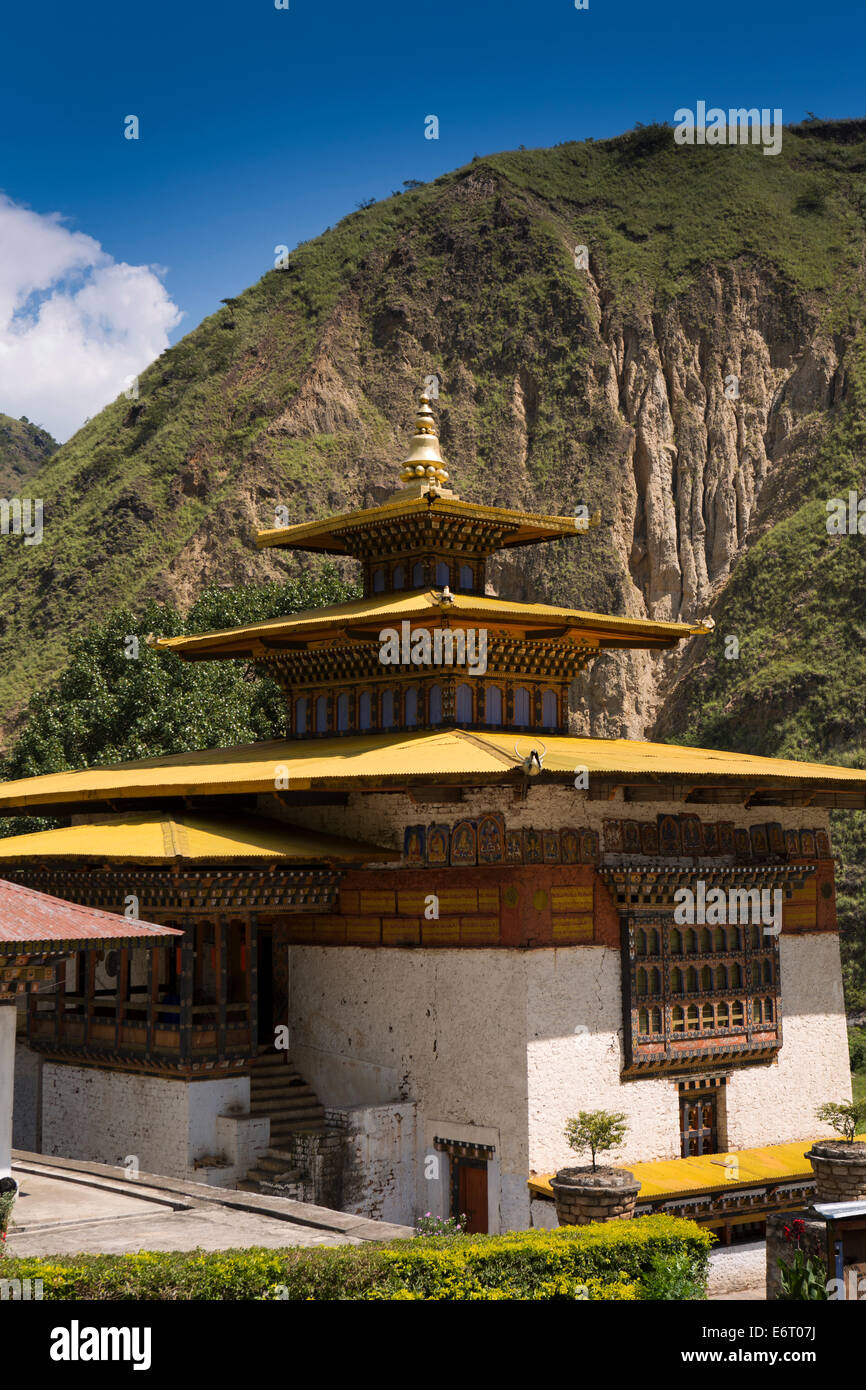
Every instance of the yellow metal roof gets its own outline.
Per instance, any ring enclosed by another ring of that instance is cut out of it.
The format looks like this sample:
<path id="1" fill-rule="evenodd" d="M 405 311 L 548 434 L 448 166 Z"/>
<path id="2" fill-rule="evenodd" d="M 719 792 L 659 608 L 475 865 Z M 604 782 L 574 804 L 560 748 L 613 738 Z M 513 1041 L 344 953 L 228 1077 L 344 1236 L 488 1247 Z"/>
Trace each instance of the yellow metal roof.
<path id="1" fill-rule="evenodd" d="M 856 793 L 860 801 L 866 793 L 866 771 L 667 744 L 453 729 L 428 732 L 383 734 L 299 741 L 277 740 L 234 748 L 197 751 L 77 771 L 54 773 L 0 784 L 0 809 L 21 810 L 72 803 L 111 802 L 134 798 L 274 792 L 278 786 L 287 790 L 406 784 L 418 781 L 494 783 L 519 778 L 523 762 L 533 747 L 544 753 L 541 778 L 572 779 L 577 767 L 587 767 L 591 776 L 716 784 L 739 781 L 771 787 L 807 787 L 813 792 Z"/>
<path id="2" fill-rule="evenodd" d="M 286 527 L 266 529 L 257 533 L 256 542 L 260 548 L 277 546 L 339 554 L 350 553 L 342 533 L 404 517 L 435 515 L 485 521 L 515 529 L 500 540 L 498 548 L 507 548 L 560 537 L 586 533 L 587 522 L 579 523 L 574 516 L 544 515 L 473 503 L 454 498 L 398 498 L 373 508 L 352 511 Z M 589 525 L 598 525 L 598 520 L 594 517 Z"/>
<path id="3" fill-rule="evenodd" d="M 261 654 L 273 643 L 282 641 L 313 640 L 318 632 L 333 634 L 333 629 L 378 628 L 409 620 L 422 627 L 445 616 L 453 626 L 454 620 L 535 627 L 573 629 L 600 646 L 670 646 L 689 635 L 706 635 L 711 629 L 705 626 L 606 615 L 545 604 L 533 604 L 493 597 L 453 594 L 449 602 L 443 604 L 439 591 L 430 589 L 362 598 L 339 605 L 311 610 L 250 625 L 191 636 L 147 639 L 156 650 L 178 652 L 186 657 L 218 651 L 227 656 Z"/>
<path id="4" fill-rule="evenodd" d="M 726 1190 L 770 1182 L 789 1181 L 812 1175 L 812 1167 L 805 1155 L 816 1139 L 695 1157 L 612 1165 L 630 1172 L 641 1182 L 638 1203 L 651 1199 L 674 1199 L 717 1189 Z M 527 1184 L 534 1195 L 553 1198 L 550 1180 L 554 1174 L 531 1177 Z M 725 1158 L 735 1161 L 736 1167 L 725 1165 Z M 736 1171 L 736 1178 L 728 1177 L 726 1173 Z"/>
<path id="5" fill-rule="evenodd" d="M 184 862 L 234 862 L 253 860 L 308 863 L 315 862 L 379 862 L 399 859 L 399 851 L 303 829 L 253 816 L 244 817 L 155 815 L 151 812 L 111 816 L 101 820 L 0 839 L 0 864 L 21 863 L 37 858 L 135 862 L 153 864 Z"/>

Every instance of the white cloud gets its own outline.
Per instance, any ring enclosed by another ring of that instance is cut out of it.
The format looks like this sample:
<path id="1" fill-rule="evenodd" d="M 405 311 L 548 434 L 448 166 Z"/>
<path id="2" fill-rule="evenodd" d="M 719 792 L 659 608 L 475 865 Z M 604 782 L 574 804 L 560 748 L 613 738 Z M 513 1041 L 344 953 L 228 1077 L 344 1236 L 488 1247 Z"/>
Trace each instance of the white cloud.
<path id="1" fill-rule="evenodd" d="M 183 317 L 163 286 L 158 268 L 115 262 L 93 238 L 65 227 L 59 214 L 39 214 L 0 195 L 0 411 L 15 417 L 25 415 L 63 441 L 121 392 L 129 382 L 169 345 L 168 333 Z"/>

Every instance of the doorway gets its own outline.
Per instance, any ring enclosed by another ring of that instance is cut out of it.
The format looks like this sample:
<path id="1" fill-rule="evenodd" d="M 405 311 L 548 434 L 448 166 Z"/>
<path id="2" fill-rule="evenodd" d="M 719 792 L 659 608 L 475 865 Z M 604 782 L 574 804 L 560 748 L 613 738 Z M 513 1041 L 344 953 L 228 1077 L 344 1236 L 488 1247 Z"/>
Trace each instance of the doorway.
<path id="1" fill-rule="evenodd" d="M 465 1214 L 467 1218 L 466 1233 L 488 1233 L 488 1164 L 486 1160 L 451 1155 L 451 1215 L 455 1217 Z"/>

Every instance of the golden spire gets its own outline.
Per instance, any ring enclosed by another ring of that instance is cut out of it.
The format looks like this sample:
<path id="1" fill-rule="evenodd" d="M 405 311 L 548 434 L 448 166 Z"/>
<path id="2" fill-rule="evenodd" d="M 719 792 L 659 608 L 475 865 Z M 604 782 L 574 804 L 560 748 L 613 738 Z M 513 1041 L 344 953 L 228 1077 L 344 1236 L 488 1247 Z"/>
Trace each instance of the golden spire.
<path id="1" fill-rule="evenodd" d="M 404 462 L 401 479 L 406 484 L 420 484 L 423 490 L 439 491 L 448 480 L 448 473 L 441 455 L 434 417 L 427 394 L 422 394 L 416 420 L 416 432 L 412 440 L 408 456 Z"/>

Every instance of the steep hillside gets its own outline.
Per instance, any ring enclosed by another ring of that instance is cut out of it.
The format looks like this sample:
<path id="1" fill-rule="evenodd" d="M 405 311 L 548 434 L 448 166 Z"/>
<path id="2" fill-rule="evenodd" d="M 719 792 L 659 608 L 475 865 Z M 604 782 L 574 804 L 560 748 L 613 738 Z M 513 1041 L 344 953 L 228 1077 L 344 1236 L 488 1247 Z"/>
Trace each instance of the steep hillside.
<path id="1" fill-rule="evenodd" d="M 566 512 L 581 500 L 601 509 L 606 524 L 584 541 L 558 544 L 508 559 L 497 579 L 505 591 L 635 614 L 692 617 L 714 606 L 733 568 L 765 532 L 816 504 L 812 467 L 850 407 L 851 377 L 863 344 L 866 123 L 812 124 L 787 131 L 778 158 L 753 147 L 678 147 L 669 127 L 650 127 L 613 140 L 497 155 L 349 216 L 212 316 L 142 374 L 139 400 L 117 399 L 49 459 L 36 476 L 45 505 L 45 540 L 27 548 L 11 537 L 0 549 L 0 709 L 8 715 L 59 668 L 70 632 L 122 597 L 130 604 L 147 595 L 186 603 L 207 583 L 281 578 L 294 562 L 254 551 L 250 536 L 283 503 L 294 520 L 379 500 L 395 483 L 419 388 L 428 373 L 439 375 L 441 444 L 461 496 Z M 652 724 L 677 668 L 641 654 L 597 661 L 577 693 L 576 730 L 640 734 Z M 670 727 L 694 728 L 675 691 L 661 716 Z M 772 630 L 782 641 L 789 615 L 779 604 Z M 759 576 L 749 601 L 761 610 L 767 587 Z M 822 574 L 805 571 L 801 585 L 812 594 Z M 589 270 L 576 265 L 577 246 L 589 247 Z"/>
<path id="2" fill-rule="evenodd" d="M 23 418 L 17 420 L 0 412 L 0 495 L 8 499 L 20 495 L 22 487 L 31 479 L 38 469 L 59 447 L 56 441 L 44 430 Z"/>

